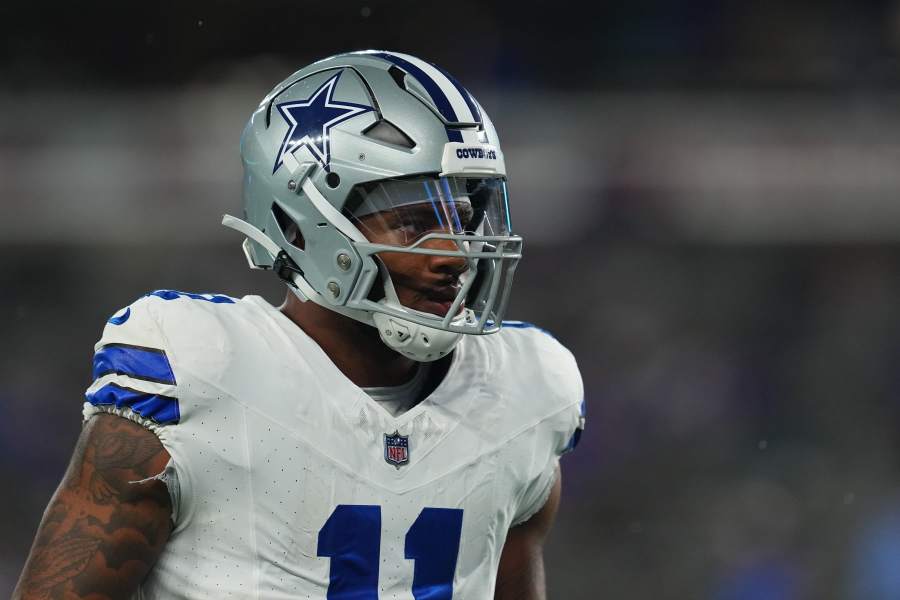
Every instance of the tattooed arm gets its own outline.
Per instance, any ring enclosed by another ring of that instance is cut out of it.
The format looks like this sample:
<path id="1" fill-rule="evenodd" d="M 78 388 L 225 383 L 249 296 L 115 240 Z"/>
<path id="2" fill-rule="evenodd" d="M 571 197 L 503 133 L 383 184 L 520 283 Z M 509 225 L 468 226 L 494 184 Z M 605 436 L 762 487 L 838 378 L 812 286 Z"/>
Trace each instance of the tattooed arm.
<path id="1" fill-rule="evenodd" d="M 560 501 L 561 487 L 560 473 L 557 468 L 556 478 L 548 498 L 543 507 L 527 521 L 510 529 L 501 554 L 494 600 L 544 600 L 546 596 L 543 556 L 543 544 L 554 522 Z"/>
<path id="2" fill-rule="evenodd" d="M 96 415 L 85 424 L 67 472 L 46 509 L 29 556 L 13 596 L 14 600 L 75 599 L 89 597 L 93 600 L 129 599 L 156 561 L 171 532 L 171 503 L 165 483 L 153 477 L 163 471 L 170 457 L 153 433 L 133 422 L 114 415 Z"/>

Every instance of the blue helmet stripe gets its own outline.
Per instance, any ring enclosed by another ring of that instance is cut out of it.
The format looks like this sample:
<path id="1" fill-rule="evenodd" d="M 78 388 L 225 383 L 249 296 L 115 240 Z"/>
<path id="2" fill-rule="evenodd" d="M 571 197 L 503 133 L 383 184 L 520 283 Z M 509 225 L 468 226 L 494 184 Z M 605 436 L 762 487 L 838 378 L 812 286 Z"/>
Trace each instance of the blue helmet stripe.
<path id="1" fill-rule="evenodd" d="M 448 122 L 459 122 L 458 117 L 445 93 L 434 79 L 418 66 L 403 58 L 386 52 L 379 52 L 373 54 L 384 59 L 407 71 L 411 75 L 422 85 L 431 97 L 443 118 Z M 463 142 L 462 134 L 457 130 L 445 127 L 450 142 Z"/>
<path id="2" fill-rule="evenodd" d="M 472 119 L 479 124 L 483 122 L 481 114 L 479 109 L 473 98 L 466 88 L 463 87 L 456 78 L 439 67 L 434 65 L 453 85 L 461 95 L 471 113 Z"/>
<path id="3" fill-rule="evenodd" d="M 385 59 L 402 68 L 411 74 L 426 90 L 434 101 L 436 106 L 443 117 L 449 122 L 458 122 L 458 118 L 449 100 L 446 95 L 437 83 L 423 70 L 413 63 L 402 58 L 388 53 L 382 52 L 375 55 Z"/>
<path id="4" fill-rule="evenodd" d="M 179 423 L 180 417 L 180 410 L 177 398 L 162 395 L 145 393 L 118 385 L 114 383 L 109 383 L 93 393 L 86 394 L 86 400 L 94 406 L 114 406 L 118 408 L 129 408 L 137 414 L 161 424 Z"/>
<path id="5" fill-rule="evenodd" d="M 94 379 L 110 374 L 124 375 L 142 380 L 166 384 L 175 385 L 176 381 L 172 368 L 164 351 L 156 349 L 124 344 L 108 344 L 95 353 L 93 363 L 93 375 Z"/>

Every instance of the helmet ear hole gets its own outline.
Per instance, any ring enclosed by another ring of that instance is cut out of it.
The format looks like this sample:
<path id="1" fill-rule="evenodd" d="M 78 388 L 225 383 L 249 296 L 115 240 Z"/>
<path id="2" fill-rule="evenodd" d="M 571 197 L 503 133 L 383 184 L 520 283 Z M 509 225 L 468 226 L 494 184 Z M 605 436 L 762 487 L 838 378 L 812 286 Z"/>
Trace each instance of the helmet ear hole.
<path id="1" fill-rule="evenodd" d="M 272 212 L 286 240 L 295 247 L 301 250 L 305 250 L 305 240 L 298 224 L 286 214 L 284 210 L 276 203 L 272 203 Z"/>

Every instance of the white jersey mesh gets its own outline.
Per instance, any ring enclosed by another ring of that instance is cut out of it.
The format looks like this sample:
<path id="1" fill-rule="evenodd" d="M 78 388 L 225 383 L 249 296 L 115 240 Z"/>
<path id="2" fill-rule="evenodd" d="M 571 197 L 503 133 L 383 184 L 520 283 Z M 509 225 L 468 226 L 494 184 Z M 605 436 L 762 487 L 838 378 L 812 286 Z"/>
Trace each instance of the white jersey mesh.
<path id="1" fill-rule="evenodd" d="M 142 404 L 98 407 L 86 402 L 85 417 L 100 409 L 136 418 L 157 434 L 172 457 L 171 480 L 177 483 L 177 524 L 161 557 L 142 586 L 139 598 L 209 598 L 324 599 L 340 565 L 319 544 L 323 529 L 341 505 L 380 514 L 376 565 L 378 597 L 412 600 L 413 576 L 421 558 L 406 559 L 414 526 L 428 509 L 449 509 L 462 517 L 457 557 L 448 578 L 454 598 L 492 598 L 499 556 L 509 527 L 530 517 L 544 503 L 557 463 L 581 420 L 582 384 L 573 358 L 560 344 L 539 330 L 516 326 L 488 336 L 466 336 L 459 345 L 445 379 L 429 397 L 399 416 L 391 416 L 344 376 L 317 345 L 281 313 L 256 296 L 228 302 L 174 293 L 148 296 L 131 305 L 128 321 L 108 325 L 96 349 L 121 343 L 163 351 L 174 374 L 164 397 L 178 402 L 179 420 L 162 423 L 134 413 Z M 407 461 L 397 465 L 386 460 L 386 436 L 396 433 L 407 439 Z M 159 383 L 145 385 L 132 374 L 107 373 L 105 383 L 127 382 L 144 394 L 159 393 Z M 446 546 L 448 540 L 434 539 L 432 543 Z"/>

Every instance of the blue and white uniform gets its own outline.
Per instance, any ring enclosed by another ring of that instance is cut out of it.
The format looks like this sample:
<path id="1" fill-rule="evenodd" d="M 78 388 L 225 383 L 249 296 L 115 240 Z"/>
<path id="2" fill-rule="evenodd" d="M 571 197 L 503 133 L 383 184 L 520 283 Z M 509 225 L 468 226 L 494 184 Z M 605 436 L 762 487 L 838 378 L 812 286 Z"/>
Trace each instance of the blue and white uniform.
<path id="1" fill-rule="evenodd" d="M 513 326 L 488 336 L 463 336 L 442 384 L 424 401 L 395 418 L 346 378 L 311 338 L 263 298 L 153 292 L 112 317 L 95 349 L 94 382 L 88 390 L 83 414 L 115 413 L 143 424 L 157 435 L 172 458 L 164 476 L 172 497 L 175 528 L 157 564 L 142 585 L 137 597 L 151 599 L 260 598 L 278 600 L 342 598 L 415 600 L 492 599 L 500 555 L 508 529 L 532 516 L 545 502 L 554 481 L 559 456 L 572 447 L 583 424 L 583 385 L 573 356 L 552 337 L 533 327 Z"/>

